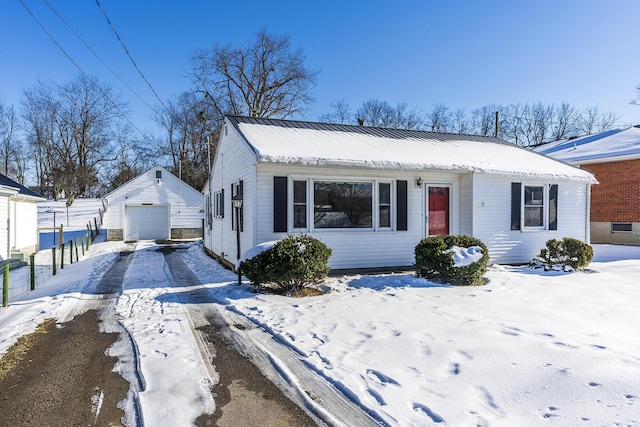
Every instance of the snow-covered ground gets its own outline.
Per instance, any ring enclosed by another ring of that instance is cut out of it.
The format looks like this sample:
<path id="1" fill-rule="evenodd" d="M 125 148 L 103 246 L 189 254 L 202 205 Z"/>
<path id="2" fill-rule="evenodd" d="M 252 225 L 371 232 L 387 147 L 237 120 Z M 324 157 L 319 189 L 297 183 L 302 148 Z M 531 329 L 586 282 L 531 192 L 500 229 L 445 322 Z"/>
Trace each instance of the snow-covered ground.
<path id="1" fill-rule="evenodd" d="M 241 315 L 278 339 L 281 346 L 292 348 L 306 366 L 349 397 L 383 425 L 418 426 L 434 424 L 457 425 L 640 425 L 640 247 L 594 246 L 596 257 L 586 272 L 568 273 L 533 270 L 526 267 L 494 266 L 486 275 L 490 283 L 479 287 L 452 287 L 435 284 L 408 274 L 331 277 L 325 283 L 328 294 L 300 299 L 252 293 L 250 285 L 236 286 L 236 276 L 206 256 L 197 242 L 180 253 L 205 285 L 201 287 L 221 311 Z M 207 387 L 217 379 L 204 364 L 183 303 L 175 295 L 186 290 L 163 275 L 165 259 L 148 243 L 139 244 L 124 282 L 124 292 L 114 306 L 114 313 L 136 343 L 146 387 L 138 399 L 147 425 L 190 425 L 200 413 L 213 411 L 215 403 Z M 47 316 L 67 321 L 89 297 L 79 291 L 88 283 L 99 280 L 123 248 L 123 243 L 105 242 L 94 244 L 83 260 L 68 267 L 30 295 L 0 312 L 0 355 L 22 334 L 29 333 Z M 127 347 L 121 344 L 109 352 L 121 356 Z M 291 372 L 283 365 L 280 372 Z"/>

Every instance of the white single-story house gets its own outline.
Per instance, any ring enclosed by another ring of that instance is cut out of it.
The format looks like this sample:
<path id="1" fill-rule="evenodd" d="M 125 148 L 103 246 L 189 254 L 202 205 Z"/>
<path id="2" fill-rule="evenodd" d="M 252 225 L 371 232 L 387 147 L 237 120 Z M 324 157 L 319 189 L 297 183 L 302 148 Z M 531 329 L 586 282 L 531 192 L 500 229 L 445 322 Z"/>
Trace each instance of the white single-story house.
<path id="1" fill-rule="evenodd" d="M 423 237 L 441 234 L 462 234 L 476 237 L 488 246 L 492 263 L 524 263 L 533 259 L 551 238 L 571 237 L 589 242 L 589 187 L 597 182 L 590 172 L 492 137 L 234 116 L 225 118 L 213 164 L 213 172 L 204 188 L 206 211 L 204 245 L 210 253 L 232 264 L 237 260 L 236 223 L 239 222 L 241 252 L 263 242 L 278 240 L 291 233 L 309 233 L 334 250 L 329 265 L 333 270 L 350 269 L 411 267 L 414 263 L 414 248 Z M 232 196 L 242 196 L 242 208 L 236 211 L 241 219 L 236 221 L 232 204 Z"/>
<path id="2" fill-rule="evenodd" d="M 13 257 L 22 259 L 38 250 L 39 239 L 37 213 L 37 201 L 46 200 L 42 196 L 0 173 L 0 261 L 6 260 Z"/>
<path id="3" fill-rule="evenodd" d="M 105 196 L 107 207 L 106 223 L 108 240 L 148 240 L 193 239 L 202 237 L 202 226 L 204 214 L 204 198 L 202 194 L 162 167 L 156 166 L 114 190 Z"/>

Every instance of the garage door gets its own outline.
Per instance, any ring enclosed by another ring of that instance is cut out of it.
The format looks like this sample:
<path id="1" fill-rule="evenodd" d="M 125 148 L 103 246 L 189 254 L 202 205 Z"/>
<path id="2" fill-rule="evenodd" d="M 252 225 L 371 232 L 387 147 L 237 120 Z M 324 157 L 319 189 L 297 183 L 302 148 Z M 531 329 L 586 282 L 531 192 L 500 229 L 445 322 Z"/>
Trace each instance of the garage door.
<path id="1" fill-rule="evenodd" d="M 169 206 L 125 206 L 125 240 L 165 240 L 169 238 Z"/>

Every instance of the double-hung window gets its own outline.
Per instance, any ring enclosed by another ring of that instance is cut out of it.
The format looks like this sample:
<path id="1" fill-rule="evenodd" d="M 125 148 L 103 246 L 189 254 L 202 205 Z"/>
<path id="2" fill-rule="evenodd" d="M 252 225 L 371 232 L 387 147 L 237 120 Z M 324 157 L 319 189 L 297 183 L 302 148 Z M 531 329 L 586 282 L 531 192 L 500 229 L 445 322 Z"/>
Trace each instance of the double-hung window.
<path id="1" fill-rule="evenodd" d="M 339 228 L 373 228 L 373 182 L 324 181 L 313 181 L 314 208 L 313 217 L 313 224 L 315 229 Z"/>
<path id="2" fill-rule="evenodd" d="M 275 175 L 274 180 L 273 218 L 274 232 L 329 230 L 386 230 L 407 231 L 407 181 L 399 180 L 338 180 L 305 178 L 301 179 Z"/>
<path id="3" fill-rule="evenodd" d="M 379 228 L 384 229 L 391 229 L 391 217 L 392 213 L 391 204 L 391 183 L 385 182 L 379 182 L 378 185 L 378 224 Z"/>
<path id="4" fill-rule="evenodd" d="M 532 185 L 520 183 L 512 183 L 511 212 L 511 229 L 524 231 L 529 230 L 557 230 L 558 189 L 558 185 L 552 184 L 538 184 Z"/>
<path id="5" fill-rule="evenodd" d="M 307 229 L 307 181 L 293 181 L 293 228 L 298 229 Z"/>
<path id="6" fill-rule="evenodd" d="M 224 218 L 224 189 L 215 192 L 214 195 L 214 199 L 213 216 L 216 218 Z"/>
<path id="7" fill-rule="evenodd" d="M 524 200 L 524 228 L 538 228 L 543 229 L 545 225 L 545 195 L 544 186 L 523 186 Z"/>

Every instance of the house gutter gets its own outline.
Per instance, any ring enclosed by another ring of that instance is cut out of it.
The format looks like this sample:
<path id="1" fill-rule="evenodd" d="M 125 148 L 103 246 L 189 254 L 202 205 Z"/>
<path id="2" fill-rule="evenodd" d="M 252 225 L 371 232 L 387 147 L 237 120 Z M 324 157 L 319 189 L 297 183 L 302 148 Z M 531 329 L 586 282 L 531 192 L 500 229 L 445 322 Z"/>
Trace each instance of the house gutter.
<path id="1" fill-rule="evenodd" d="M 590 203 L 591 196 L 590 192 L 591 188 L 591 184 L 587 184 L 586 187 L 586 216 L 585 220 L 586 224 L 585 231 L 585 242 L 589 244 L 590 244 L 590 209 L 591 201 Z"/>

